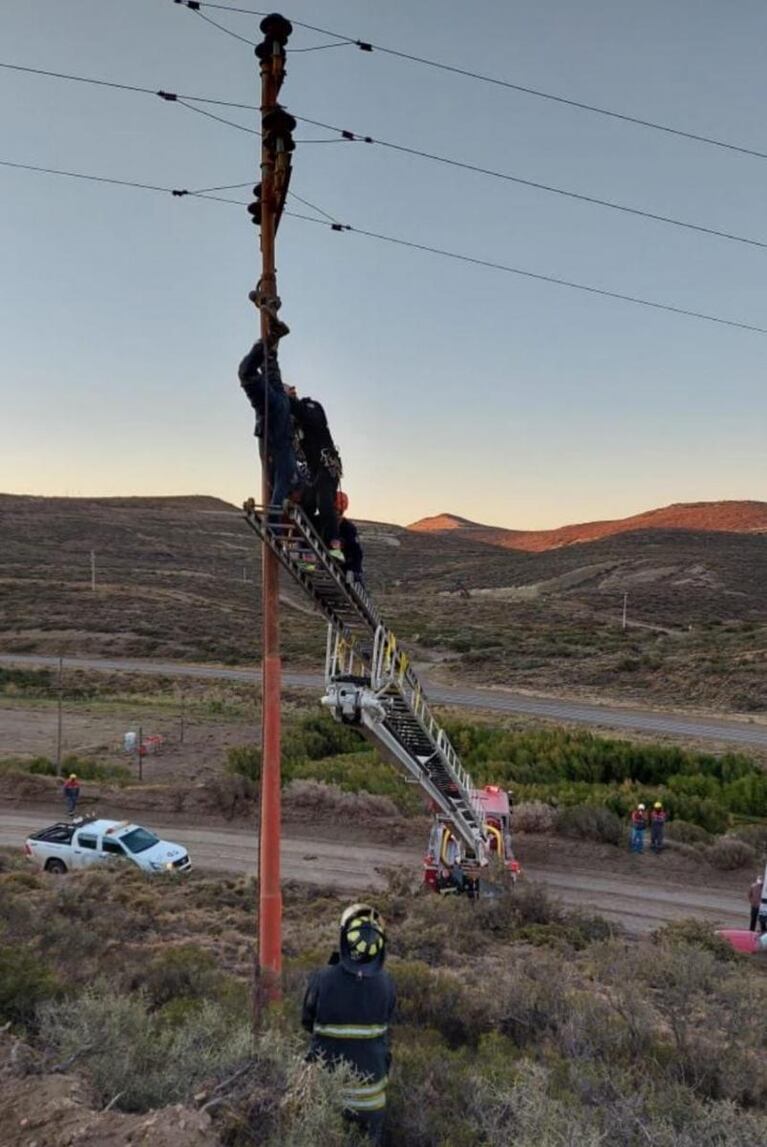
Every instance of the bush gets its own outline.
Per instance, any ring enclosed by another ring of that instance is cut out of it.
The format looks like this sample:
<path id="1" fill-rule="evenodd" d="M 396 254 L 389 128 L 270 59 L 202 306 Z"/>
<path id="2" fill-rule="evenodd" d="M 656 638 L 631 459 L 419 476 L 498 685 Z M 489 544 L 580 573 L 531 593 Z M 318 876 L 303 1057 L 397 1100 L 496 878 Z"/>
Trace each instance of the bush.
<path id="1" fill-rule="evenodd" d="M 756 853 L 759 858 L 767 858 L 767 824 L 749 824 L 737 826 L 730 835 L 753 847 Z"/>
<path id="2" fill-rule="evenodd" d="M 727 871 L 745 867 L 756 867 L 757 857 L 754 848 L 734 836 L 726 836 L 721 838 L 705 850 L 705 860 L 714 867 Z"/>
<path id="3" fill-rule="evenodd" d="M 521 803 L 513 808 L 511 820 L 511 827 L 514 832 L 524 832 L 542 834 L 550 833 L 554 830 L 555 822 L 555 810 L 549 805 L 541 801 L 530 801 Z"/>
<path id="4" fill-rule="evenodd" d="M 262 753 L 259 747 L 248 745 L 231 747 L 227 752 L 227 771 L 233 774 L 245 777 L 250 781 L 256 784 L 260 782 L 262 763 Z"/>
<path id="5" fill-rule="evenodd" d="M 559 811 L 556 820 L 557 831 L 563 835 L 582 838 L 617 845 L 621 843 L 625 834 L 624 825 L 616 815 L 608 809 L 593 805 L 578 805 Z"/>
<path id="6" fill-rule="evenodd" d="M 0 1018 L 15 1024 L 27 1024 L 33 1021 L 37 1007 L 44 1001 L 56 996 L 61 992 L 61 985 L 52 970 L 27 945 L 15 944 L 11 945 L 0 945 Z"/>
<path id="7" fill-rule="evenodd" d="M 215 958 L 212 953 L 192 943 L 163 950 L 150 961 L 144 980 L 144 986 L 152 1005 L 160 1007 L 177 998 L 196 1000 L 213 995 L 220 979 Z"/>
<path id="8" fill-rule="evenodd" d="M 728 942 L 717 934 L 710 925 L 695 918 L 689 918 L 666 924 L 653 933 L 653 941 L 673 947 L 686 946 L 694 946 L 708 952 L 718 959 L 727 962 L 737 961 L 737 954 Z"/>
<path id="9" fill-rule="evenodd" d="M 693 845 L 704 845 L 710 843 L 712 839 L 711 835 L 698 825 L 680 819 L 676 819 L 669 822 L 666 827 L 666 835 L 678 843 Z"/>
<path id="10" fill-rule="evenodd" d="M 63 1059 L 85 1048 L 90 1049 L 82 1061 L 102 1104 L 119 1097 L 116 1106 L 127 1111 L 140 1111 L 182 1101 L 192 1094 L 203 1081 L 222 1072 L 230 1072 L 248 1058 L 252 1046 L 248 1014 L 237 1019 L 216 1003 L 206 1001 L 198 1008 L 190 1010 L 182 1022 L 165 1023 L 161 1014 L 150 1012 L 145 994 L 119 995 L 102 986 L 71 1000 L 43 1005 L 40 1012 L 41 1038 Z"/>

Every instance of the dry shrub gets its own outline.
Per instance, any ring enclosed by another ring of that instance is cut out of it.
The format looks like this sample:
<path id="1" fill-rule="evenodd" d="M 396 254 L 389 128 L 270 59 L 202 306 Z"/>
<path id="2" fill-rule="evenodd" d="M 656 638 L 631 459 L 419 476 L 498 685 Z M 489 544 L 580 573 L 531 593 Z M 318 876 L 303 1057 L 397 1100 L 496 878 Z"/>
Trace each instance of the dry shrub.
<path id="1" fill-rule="evenodd" d="M 535 801 L 523 802 L 513 808 L 511 820 L 511 824 L 513 832 L 522 832 L 540 834 L 546 834 L 554 831 L 556 816 L 555 810 L 549 805 L 542 801 L 534 800 Z"/>
<path id="2" fill-rule="evenodd" d="M 220 1005 L 207 1001 L 168 1024 L 161 1013 L 149 1011 L 147 997 L 141 993 L 119 996 L 103 985 L 72 999 L 44 1005 L 40 1011 L 41 1034 L 45 1044 L 64 1060 L 77 1052 L 101 1102 L 106 1103 L 120 1096 L 115 1105 L 126 1111 L 139 1111 L 185 1100 L 209 1077 L 230 1072 L 250 1056 L 251 1046 L 250 1022 L 246 1013 L 238 1019 Z"/>
<path id="3" fill-rule="evenodd" d="M 678 947 L 692 945 L 708 952 L 719 960 L 726 962 L 735 962 L 738 958 L 736 953 L 729 943 L 717 934 L 710 925 L 694 917 L 671 922 L 654 931 L 652 939 L 657 943 Z"/>
<path id="4" fill-rule="evenodd" d="M 678 843 L 695 846 L 710 844 L 713 838 L 710 833 L 701 827 L 688 821 L 674 819 L 666 825 L 666 837 Z"/>
<path id="5" fill-rule="evenodd" d="M 253 804 L 258 799 L 258 786 L 246 777 L 239 775 L 223 775 L 212 779 L 206 782 L 205 789 L 206 794 L 216 810 L 221 812 L 226 819 L 232 819 L 237 815 L 244 815 L 252 811 Z"/>
<path id="6" fill-rule="evenodd" d="M 730 835 L 742 841 L 753 848 L 759 858 L 764 858 L 767 854 L 767 824 L 751 824 L 738 826 Z"/>
<path id="7" fill-rule="evenodd" d="M 421 961 L 392 961 L 390 969 L 395 981 L 397 992 L 397 1005 L 396 1022 L 421 1028 L 431 1028 L 438 1032 L 450 1047 L 475 1046 L 481 1035 L 491 1031 L 494 1025 L 494 1002 L 479 983 L 468 983 L 456 974 L 433 970 Z"/>
<path id="8" fill-rule="evenodd" d="M 336 785 L 308 779 L 297 779 L 290 782 L 284 790 L 284 803 L 286 811 L 292 816 L 312 818 L 330 815 L 356 819 L 356 823 L 385 818 L 402 819 L 402 815 L 392 800 L 387 797 L 363 792 L 354 793 L 345 791 Z"/>
<path id="9" fill-rule="evenodd" d="M 559 834 L 617 845 L 621 843 L 625 834 L 624 825 L 617 815 L 604 807 L 589 805 L 575 805 L 560 810 L 556 817 L 556 829 Z"/>
<path id="10" fill-rule="evenodd" d="M 745 867 L 754 867 L 757 862 L 757 856 L 753 847 L 733 836 L 726 836 L 719 839 L 712 845 L 705 850 L 705 858 L 708 863 L 718 869 L 729 871 Z"/>

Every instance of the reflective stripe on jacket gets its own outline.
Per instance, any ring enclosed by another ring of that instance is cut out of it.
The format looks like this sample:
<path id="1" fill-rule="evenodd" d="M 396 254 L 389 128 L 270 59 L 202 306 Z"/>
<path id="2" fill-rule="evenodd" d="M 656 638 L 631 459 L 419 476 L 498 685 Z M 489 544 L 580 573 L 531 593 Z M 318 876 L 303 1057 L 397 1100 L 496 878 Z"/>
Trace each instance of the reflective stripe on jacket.
<path id="1" fill-rule="evenodd" d="M 389 1024 L 395 1007 L 395 992 L 391 977 L 383 969 L 375 975 L 365 977 L 346 970 L 334 954 L 331 964 L 311 974 L 303 1005 L 302 1024 L 312 1035 L 310 1058 L 322 1058 L 329 1064 L 347 1062 L 360 1077 L 360 1082 L 343 1089 L 344 1105 L 351 1110 L 361 1112 L 377 1111 L 385 1106 L 389 1063 Z"/>

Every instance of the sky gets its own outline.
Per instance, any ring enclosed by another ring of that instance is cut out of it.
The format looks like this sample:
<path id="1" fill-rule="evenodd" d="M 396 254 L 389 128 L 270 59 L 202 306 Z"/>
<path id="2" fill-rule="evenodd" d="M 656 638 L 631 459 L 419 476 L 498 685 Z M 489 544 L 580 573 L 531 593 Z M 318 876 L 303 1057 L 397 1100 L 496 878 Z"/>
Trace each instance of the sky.
<path id="1" fill-rule="evenodd" d="M 441 511 L 518 529 L 627 515 L 670 502 L 767 497 L 765 337 L 413 251 L 285 217 L 278 236 L 279 288 L 291 333 L 281 346 L 283 373 L 300 391 L 322 400 L 342 454 L 352 516 L 404 523 Z M 243 207 L 0 168 L 0 491 L 48 495 L 213 494 L 238 504 L 259 487 L 251 411 L 237 383 L 236 366 L 256 335 L 257 315 L 246 297 L 259 275 L 258 235 Z M 767 10 L 761 0 L 644 0 L 356 0 L 285 0 L 288 17 L 521 84 L 767 152 L 765 123 Z M 281 100 L 294 113 L 402 144 L 767 242 L 767 159 L 726 151 L 351 46 L 291 54 L 328 38 L 295 28 Z M 683 230 L 363 144 L 328 142 L 297 146 L 292 190 L 358 228 L 767 327 L 766 250 Z M 207 187 L 244 182 L 257 175 L 257 138 L 157 98 L 0 69 L 0 159 L 173 187 Z M 2 61 L 239 102 L 258 103 L 259 81 L 252 49 L 168 0 L 3 0 Z M 259 40 L 258 18 L 206 10 L 237 33 Z M 253 127 L 256 114 L 198 105 Z M 329 132 L 302 126 L 295 138 L 329 139 Z M 247 190 L 221 193 L 247 202 Z"/>

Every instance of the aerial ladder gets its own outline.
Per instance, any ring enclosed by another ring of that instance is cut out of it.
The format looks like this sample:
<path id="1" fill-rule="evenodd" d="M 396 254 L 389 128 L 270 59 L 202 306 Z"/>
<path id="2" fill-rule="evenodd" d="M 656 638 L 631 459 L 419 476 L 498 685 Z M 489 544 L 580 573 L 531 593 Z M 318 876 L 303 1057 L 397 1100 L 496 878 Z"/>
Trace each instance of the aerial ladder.
<path id="1" fill-rule="evenodd" d="M 508 794 L 495 785 L 476 790 L 448 736 L 433 715 L 407 653 L 383 621 L 373 600 L 361 584 L 349 581 L 299 506 L 288 502 L 284 510 L 274 506 L 264 509 L 250 500 L 244 504 L 246 521 L 328 623 L 323 704 L 339 722 L 354 725 L 376 749 L 429 797 L 436 816 L 424 865 L 424 880 L 435 888 L 456 887 L 450 875 L 458 865 L 461 875 L 459 886 L 476 891 L 480 871 L 494 853 L 514 878 L 520 869 L 511 849 Z"/>

